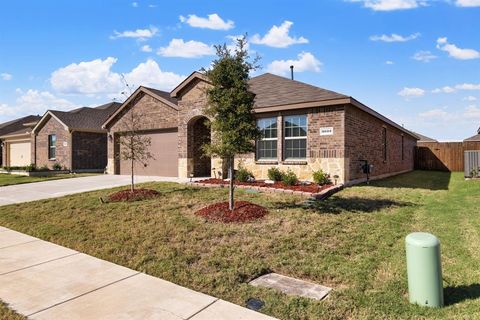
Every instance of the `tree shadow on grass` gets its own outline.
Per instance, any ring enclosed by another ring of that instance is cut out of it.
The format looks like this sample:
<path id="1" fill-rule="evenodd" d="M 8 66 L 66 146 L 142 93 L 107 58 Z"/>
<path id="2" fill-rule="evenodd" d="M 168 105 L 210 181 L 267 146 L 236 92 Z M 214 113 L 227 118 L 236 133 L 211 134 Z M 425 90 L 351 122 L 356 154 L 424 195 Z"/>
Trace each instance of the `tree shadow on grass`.
<path id="1" fill-rule="evenodd" d="M 418 170 L 411 172 L 379 180 L 372 181 L 369 186 L 375 187 L 394 188 L 409 188 L 413 189 L 440 190 L 448 190 L 449 185 L 451 177 L 451 172 L 433 171 L 427 171 Z"/>
<path id="2" fill-rule="evenodd" d="M 274 204 L 274 209 L 280 209 L 297 208 L 301 207 L 316 211 L 316 212 L 324 214 L 338 214 L 346 212 L 365 213 L 371 213 L 379 211 L 383 209 L 390 208 L 411 206 L 415 205 L 413 203 L 396 201 L 388 199 L 374 199 L 355 197 L 345 198 L 333 197 L 326 200 L 310 202 L 303 204 L 299 204 L 294 202 L 282 203 L 278 202 Z"/>
<path id="3" fill-rule="evenodd" d="M 445 305 L 453 305 L 462 302 L 466 300 L 472 300 L 480 298 L 480 284 L 475 283 L 470 285 L 450 286 L 445 288 L 444 291 Z"/>

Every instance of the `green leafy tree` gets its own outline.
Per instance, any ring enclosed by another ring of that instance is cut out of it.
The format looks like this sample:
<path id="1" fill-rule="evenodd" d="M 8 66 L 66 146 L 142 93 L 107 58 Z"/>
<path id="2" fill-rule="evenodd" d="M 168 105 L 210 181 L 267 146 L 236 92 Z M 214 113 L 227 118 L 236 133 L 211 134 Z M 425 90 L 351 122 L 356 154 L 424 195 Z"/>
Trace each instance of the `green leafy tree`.
<path id="1" fill-rule="evenodd" d="M 250 92 L 248 82 L 250 78 L 250 72 L 258 68 L 259 57 L 250 60 L 246 47 L 246 36 L 237 40 L 236 48 L 232 51 L 227 48 L 226 44 L 215 46 L 217 57 L 212 63 L 211 69 L 203 70 L 212 85 L 207 91 L 208 103 L 205 112 L 211 119 L 211 126 L 213 137 L 211 143 L 204 145 L 203 149 L 206 154 L 219 157 L 227 161 L 229 180 L 229 209 L 234 210 L 234 161 L 236 155 L 255 151 L 254 141 L 259 138 L 261 134 L 256 124 L 256 120 L 253 114 L 254 94 Z"/>

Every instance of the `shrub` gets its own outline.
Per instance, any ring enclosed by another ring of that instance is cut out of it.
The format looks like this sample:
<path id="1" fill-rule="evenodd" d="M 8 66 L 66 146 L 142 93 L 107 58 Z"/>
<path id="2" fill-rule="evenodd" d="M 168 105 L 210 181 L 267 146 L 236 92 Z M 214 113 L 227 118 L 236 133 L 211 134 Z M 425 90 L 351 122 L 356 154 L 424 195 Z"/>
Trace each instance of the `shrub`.
<path id="1" fill-rule="evenodd" d="M 31 164 L 25 167 L 25 171 L 30 172 L 34 171 L 36 170 L 36 166 L 35 164 Z"/>
<path id="2" fill-rule="evenodd" d="M 253 179 L 253 174 L 248 170 L 246 168 L 240 167 L 239 168 L 235 173 L 235 179 L 241 182 L 248 182 L 252 177 Z"/>
<path id="3" fill-rule="evenodd" d="M 322 170 L 320 168 L 320 170 L 313 172 L 313 179 L 316 184 L 320 185 L 324 185 L 330 183 L 330 179 L 329 175 Z"/>
<path id="4" fill-rule="evenodd" d="M 52 169 L 55 170 L 62 170 L 62 165 L 60 163 L 56 162 L 52 165 Z"/>
<path id="5" fill-rule="evenodd" d="M 282 174 L 283 177 L 282 180 L 285 185 L 292 186 L 298 183 L 298 179 L 296 175 L 293 171 L 289 170 L 287 172 Z"/>
<path id="6" fill-rule="evenodd" d="M 49 171 L 49 169 L 47 165 L 45 165 L 37 169 L 39 171 Z"/>
<path id="7" fill-rule="evenodd" d="M 268 169 L 268 173 L 267 174 L 269 179 L 275 181 L 282 181 L 283 179 L 283 175 L 284 175 L 281 170 L 276 167 L 272 167 Z"/>

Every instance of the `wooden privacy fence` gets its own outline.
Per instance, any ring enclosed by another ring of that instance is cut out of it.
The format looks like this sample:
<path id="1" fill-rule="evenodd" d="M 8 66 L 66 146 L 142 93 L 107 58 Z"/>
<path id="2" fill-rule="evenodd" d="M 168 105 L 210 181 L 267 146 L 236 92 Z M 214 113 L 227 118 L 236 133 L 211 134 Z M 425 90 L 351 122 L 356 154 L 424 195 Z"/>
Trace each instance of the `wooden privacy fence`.
<path id="1" fill-rule="evenodd" d="M 419 142 L 416 147 L 415 158 L 415 169 L 424 170 L 455 171 L 459 171 L 463 172 L 465 169 L 465 151 L 471 151 L 480 150 L 480 142 Z"/>

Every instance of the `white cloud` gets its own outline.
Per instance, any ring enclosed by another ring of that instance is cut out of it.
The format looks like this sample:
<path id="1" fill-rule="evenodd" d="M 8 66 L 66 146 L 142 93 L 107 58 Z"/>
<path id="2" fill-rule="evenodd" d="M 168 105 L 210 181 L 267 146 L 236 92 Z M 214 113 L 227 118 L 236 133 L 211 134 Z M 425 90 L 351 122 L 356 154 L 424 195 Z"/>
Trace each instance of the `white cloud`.
<path id="1" fill-rule="evenodd" d="M 432 93 L 452 93 L 456 92 L 456 89 L 452 87 L 448 86 L 445 86 L 441 88 L 437 88 L 433 90 L 432 89 Z"/>
<path id="2" fill-rule="evenodd" d="M 317 59 L 309 52 L 303 52 L 298 55 L 298 60 L 277 60 L 273 61 L 268 65 L 267 70 L 269 72 L 280 75 L 287 75 L 290 71 L 290 66 L 293 65 L 294 67 L 294 72 L 303 72 L 307 71 L 320 72 L 321 70 L 322 63 Z"/>
<path id="3" fill-rule="evenodd" d="M 152 26 L 148 29 L 139 29 L 131 31 L 129 30 L 121 32 L 114 31 L 114 35 L 110 36 L 110 39 L 125 38 L 134 38 L 140 40 L 144 40 L 150 38 L 152 38 L 158 32 L 158 28 Z"/>
<path id="4" fill-rule="evenodd" d="M 433 109 L 428 111 L 420 113 L 419 112 L 419 116 L 423 118 L 434 119 L 444 119 L 448 117 L 448 112 L 442 109 Z"/>
<path id="5" fill-rule="evenodd" d="M 456 0 L 455 4 L 460 7 L 479 7 L 480 5 L 480 0 Z"/>
<path id="6" fill-rule="evenodd" d="M 298 38 L 289 36 L 289 29 L 294 23 L 290 21 L 285 21 L 279 26 L 274 25 L 262 38 L 259 34 L 255 34 L 250 41 L 255 44 L 261 44 L 266 45 L 272 47 L 280 48 L 284 48 L 294 44 L 304 44 L 310 41 L 302 36 Z"/>
<path id="7" fill-rule="evenodd" d="M 131 3 L 132 7 L 136 7 L 134 8 L 138 7 L 138 2 L 133 2 Z"/>
<path id="8" fill-rule="evenodd" d="M 165 90 L 169 90 L 172 89 L 184 80 L 185 76 L 174 74 L 176 73 L 162 71 L 156 61 L 149 59 L 145 62 L 141 63 L 130 72 L 125 74 L 125 78 L 130 85 L 136 88 L 141 85 Z"/>
<path id="9" fill-rule="evenodd" d="M 423 62 L 427 63 L 431 61 L 432 60 L 438 58 L 429 51 L 417 51 L 412 57 L 412 59 Z"/>
<path id="10" fill-rule="evenodd" d="M 19 95 L 16 100 L 14 105 L 4 104 L 6 103 L 0 103 L 0 122 L 6 120 L 30 114 L 42 114 L 49 109 L 62 110 L 64 111 L 74 109 L 80 107 L 79 105 L 60 97 L 48 91 L 42 91 L 30 89 L 25 92 L 20 89 L 15 90 Z"/>
<path id="11" fill-rule="evenodd" d="M 202 28 L 217 30 L 229 30 L 234 28 L 234 23 L 232 20 L 224 21 L 218 14 L 214 13 L 215 14 L 209 14 L 207 18 L 197 16 L 193 14 L 188 15 L 188 17 L 180 16 L 179 18 L 181 22 L 190 25 L 191 27 Z"/>
<path id="12" fill-rule="evenodd" d="M 413 97 L 419 97 L 424 95 L 426 91 L 420 88 L 413 88 L 405 87 L 400 91 L 398 92 L 398 96 L 399 95 L 406 98 Z"/>
<path id="13" fill-rule="evenodd" d="M 159 48 L 160 49 L 156 52 L 160 55 L 166 57 L 172 57 L 195 58 L 205 56 L 209 56 L 215 54 L 214 48 L 202 42 L 191 40 L 186 42 L 182 39 L 172 39 L 168 46 Z"/>
<path id="14" fill-rule="evenodd" d="M 14 77 L 11 74 L 7 73 L 1 73 L 0 76 L 1 79 L 7 81 L 11 80 Z"/>
<path id="15" fill-rule="evenodd" d="M 437 48 L 448 53 L 450 57 L 461 60 L 465 60 L 476 59 L 480 58 L 480 52 L 473 49 L 464 49 L 460 48 L 453 44 L 448 43 L 448 39 L 446 37 L 442 37 L 437 39 Z"/>
<path id="16" fill-rule="evenodd" d="M 384 62 L 386 63 L 385 64 L 389 65 L 393 65 L 395 63 L 392 61 L 388 60 Z"/>
<path id="17" fill-rule="evenodd" d="M 427 5 L 427 0 L 346 0 L 352 2 L 359 2 L 363 3 L 364 7 L 371 9 L 375 11 L 388 11 L 401 10 L 412 9 Z"/>
<path id="18" fill-rule="evenodd" d="M 454 87 L 457 89 L 462 90 L 480 90 L 480 83 L 478 84 L 468 83 L 464 83 L 462 84 L 458 84 Z"/>
<path id="19" fill-rule="evenodd" d="M 477 98 L 473 96 L 468 96 L 464 98 L 463 99 L 463 100 L 473 102 L 473 101 L 477 101 Z"/>
<path id="20" fill-rule="evenodd" d="M 381 35 L 376 35 L 370 36 L 370 40 L 373 41 L 394 42 L 405 42 L 413 40 L 417 38 L 421 35 L 420 33 L 416 33 L 406 36 L 399 35 L 394 33 L 390 35 L 383 34 Z"/>
<path id="21" fill-rule="evenodd" d="M 53 72 L 50 81 L 53 88 L 58 92 L 68 94 L 85 94 L 89 95 L 96 94 L 116 94 L 123 90 L 124 86 L 121 74 L 112 71 L 112 66 L 117 62 L 117 58 L 109 57 L 104 60 L 100 59 L 84 62 L 70 64 Z M 184 77 L 171 72 L 162 71 L 157 63 L 150 59 L 145 62 L 140 64 L 132 70 L 124 75 L 129 85 L 135 88 L 141 85 L 152 86 L 159 89 L 167 90 L 171 89 L 181 81 Z"/>
<path id="22" fill-rule="evenodd" d="M 148 45 L 143 45 L 145 46 L 142 46 L 140 50 L 143 52 L 152 52 L 152 48 Z"/>

